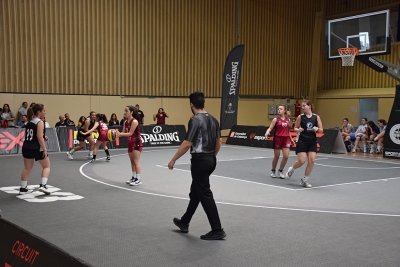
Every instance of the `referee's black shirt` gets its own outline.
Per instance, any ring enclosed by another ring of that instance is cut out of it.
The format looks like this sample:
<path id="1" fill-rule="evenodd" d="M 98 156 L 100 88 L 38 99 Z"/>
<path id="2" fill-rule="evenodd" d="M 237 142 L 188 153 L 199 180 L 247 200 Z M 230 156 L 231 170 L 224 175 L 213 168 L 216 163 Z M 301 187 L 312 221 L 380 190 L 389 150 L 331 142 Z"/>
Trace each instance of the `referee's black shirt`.
<path id="1" fill-rule="evenodd" d="M 218 121 L 211 115 L 205 112 L 200 112 L 193 116 L 189 121 L 188 126 L 188 130 L 184 139 L 185 140 L 193 143 L 191 147 L 191 154 L 202 154 L 215 153 L 216 141 L 221 135 Z"/>

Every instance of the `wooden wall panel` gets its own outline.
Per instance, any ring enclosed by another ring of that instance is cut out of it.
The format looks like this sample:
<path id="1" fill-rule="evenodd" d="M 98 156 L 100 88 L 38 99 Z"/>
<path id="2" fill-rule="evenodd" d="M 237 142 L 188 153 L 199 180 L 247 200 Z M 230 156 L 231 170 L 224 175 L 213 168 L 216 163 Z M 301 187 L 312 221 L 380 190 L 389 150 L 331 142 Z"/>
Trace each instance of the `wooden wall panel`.
<path id="1" fill-rule="evenodd" d="M 293 1 L 289 0 L 275 1 L 268 1 L 264 0 L 252 1 L 242 0 L 241 35 L 241 42 L 245 44 L 245 55 L 243 65 L 241 88 L 241 94 L 252 96 L 293 96 L 298 97 L 307 95 L 309 88 L 311 66 L 313 31 L 316 12 L 321 11 L 320 1 L 309 0 L 305 1 Z"/>

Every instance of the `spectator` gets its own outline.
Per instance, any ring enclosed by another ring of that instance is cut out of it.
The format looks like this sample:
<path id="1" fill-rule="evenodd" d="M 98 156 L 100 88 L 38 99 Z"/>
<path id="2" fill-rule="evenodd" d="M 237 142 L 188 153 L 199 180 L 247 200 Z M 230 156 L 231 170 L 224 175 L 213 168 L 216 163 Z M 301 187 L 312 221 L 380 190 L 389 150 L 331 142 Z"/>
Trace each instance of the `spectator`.
<path id="1" fill-rule="evenodd" d="M 165 119 L 170 117 L 165 113 L 163 108 L 159 108 L 158 111 L 158 113 L 153 115 L 153 120 L 158 122 L 155 124 L 160 125 L 164 125 L 165 123 Z"/>
<path id="2" fill-rule="evenodd" d="M 66 122 L 63 115 L 59 115 L 59 122 L 56 123 L 55 127 L 66 127 L 66 125 L 67 127 Z"/>
<path id="3" fill-rule="evenodd" d="M 123 127 L 124 126 L 125 118 L 124 118 L 120 120 L 120 126 Z"/>
<path id="4" fill-rule="evenodd" d="M 109 127 L 111 127 L 120 126 L 119 122 L 117 118 L 117 115 L 114 113 L 112 113 L 109 123 Z"/>
<path id="5" fill-rule="evenodd" d="M 19 121 L 22 121 L 22 116 L 25 115 L 26 117 L 27 113 L 28 104 L 27 102 L 23 102 L 21 107 L 18 111 L 19 119 Z"/>
<path id="6" fill-rule="evenodd" d="M 354 141 L 354 147 L 352 150 L 353 153 L 356 152 L 356 148 L 357 148 L 360 141 L 361 140 L 362 140 L 364 148 L 364 153 L 366 153 L 366 139 L 367 123 L 367 118 L 362 118 L 361 123 L 361 125 L 359 125 L 355 134 L 351 134 L 350 136 L 352 141 Z"/>
<path id="7" fill-rule="evenodd" d="M 140 124 L 144 124 L 144 115 L 145 117 L 144 113 L 140 110 L 140 108 L 139 104 L 136 104 L 135 107 L 136 111 L 137 110 L 139 117 L 139 122 Z"/>
<path id="8" fill-rule="evenodd" d="M 68 126 L 75 126 L 75 125 L 74 121 L 70 120 L 70 117 L 68 113 L 66 113 L 65 116 L 65 125 Z"/>
<path id="9" fill-rule="evenodd" d="M 34 102 L 32 102 L 29 107 L 32 108 L 34 107 L 36 103 Z"/>
<path id="10" fill-rule="evenodd" d="M 348 118 L 345 118 L 343 119 L 342 132 L 341 131 L 342 138 L 346 147 L 346 149 L 349 153 L 351 150 L 351 138 L 350 136 L 353 130 L 353 126 L 349 123 L 348 122 Z"/>
<path id="11" fill-rule="evenodd" d="M 2 122 L 2 126 L 3 128 L 14 127 L 14 121 L 15 117 L 13 112 L 11 111 L 9 105 L 4 103 L 1 115 Z"/>
<path id="12" fill-rule="evenodd" d="M 378 154 L 382 153 L 381 149 L 382 149 L 384 139 L 387 123 L 384 119 L 380 119 L 378 120 L 378 124 L 380 131 L 380 132 L 374 139 L 375 142 L 377 142 L 377 146 L 376 153 Z"/>
<path id="13" fill-rule="evenodd" d="M 45 120 L 45 117 L 43 117 L 42 121 L 44 122 L 45 128 L 50 128 L 50 127 L 49 123 Z"/>
<path id="14" fill-rule="evenodd" d="M 79 119 L 78 123 L 78 127 L 81 127 L 85 124 L 86 118 L 85 116 L 81 116 Z"/>
<path id="15" fill-rule="evenodd" d="M 21 121 L 17 122 L 16 127 L 17 128 L 25 128 L 26 124 L 28 123 L 27 116 L 28 115 L 21 115 Z"/>

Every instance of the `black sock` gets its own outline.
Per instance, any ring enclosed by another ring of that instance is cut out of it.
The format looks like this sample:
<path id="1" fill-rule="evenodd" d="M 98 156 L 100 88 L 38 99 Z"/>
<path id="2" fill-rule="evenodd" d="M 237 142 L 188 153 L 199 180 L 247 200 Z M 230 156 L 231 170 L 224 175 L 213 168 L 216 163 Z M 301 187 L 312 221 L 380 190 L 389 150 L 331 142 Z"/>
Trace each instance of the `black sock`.
<path id="1" fill-rule="evenodd" d="M 94 153 L 93 157 L 94 161 L 96 159 L 96 155 Z"/>
<path id="2" fill-rule="evenodd" d="M 279 169 L 279 172 L 283 172 L 284 171 Z"/>
<path id="3" fill-rule="evenodd" d="M 106 155 L 109 156 L 110 156 L 108 148 L 107 150 L 105 150 Z"/>
<path id="4" fill-rule="evenodd" d="M 277 171 L 275 169 L 271 169 L 272 173 L 273 172 Z"/>

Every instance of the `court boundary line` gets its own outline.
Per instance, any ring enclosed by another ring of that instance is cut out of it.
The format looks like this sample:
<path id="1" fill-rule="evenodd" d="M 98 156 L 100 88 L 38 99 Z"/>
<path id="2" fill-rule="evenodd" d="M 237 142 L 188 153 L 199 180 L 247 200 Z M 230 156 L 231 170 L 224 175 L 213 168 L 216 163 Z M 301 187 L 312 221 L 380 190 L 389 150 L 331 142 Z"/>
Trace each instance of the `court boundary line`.
<path id="1" fill-rule="evenodd" d="M 293 211 L 308 212 L 320 213 L 335 214 L 358 215 L 367 216 L 395 217 L 400 217 L 400 214 L 375 213 L 361 212 L 336 211 L 332 210 L 305 209 L 299 208 L 294 208 L 271 206 L 267 206 L 237 203 L 220 201 L 216 201 L 217 204 L 245 207 L 260 208 L 266 209 L 281 210 Z M 189 198 L 183 197 L 174 196 L 163 194 L 154 193 L 141 191 L 123 187 L 115 185 L 100 181 L 89 176 L 84 173 L 83 169 L 85 166 L 90 164 L 90 162 L 82 164 L 79 170 L 82 175 L 88 179 L 104 185 L 128 191 L 135 192 L 148 195 L 163 197 L 175 199 L 185 200 L 189 200 Z M 299 189 L 290 189 L 288 190 L 299 191 Z M 121 154 L 117 156 L 126 155 L 127 154 Z"/>

